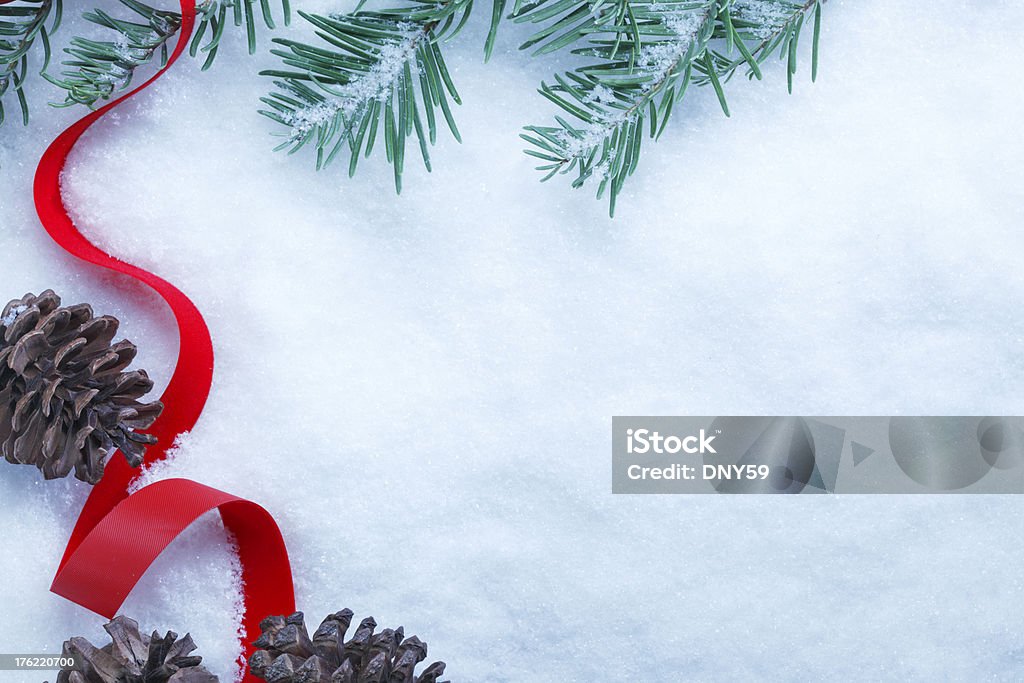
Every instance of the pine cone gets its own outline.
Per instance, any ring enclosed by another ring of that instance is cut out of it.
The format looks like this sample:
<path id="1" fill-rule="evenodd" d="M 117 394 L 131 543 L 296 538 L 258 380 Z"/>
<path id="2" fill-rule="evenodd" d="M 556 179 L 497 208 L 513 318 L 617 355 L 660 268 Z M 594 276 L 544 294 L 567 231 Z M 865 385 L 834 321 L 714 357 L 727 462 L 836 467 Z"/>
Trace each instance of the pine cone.
<path id="1" fill-rule="evenodd" d="M 64 642 L 62 656 L 75 658 L 75 665 L 61 670 L 56 679 L 57 683 L 217 683 L 218 678 L 200 665 L 202 657 L 188 655 L 197 648 L 188 633 L 179 640 L 176 633 L 169 631 L 162 639 L 156 631 L 149 637 L 140 634 L 137 622 L 123 616 L 118 616 L 104 626 L 113 643 L 97 649 L 86 638 L 76 637 Z"/>
<path id="2" fill-rule="evenodd" d="M 7 304 L 0 316 L 0 451 L 10 463 L 37 465 L 47 480 L 67 476 L 74 467 L 76 477 L 93 485 L 101 479 L 106 458 L 118 448 L 134 468 L 141 464 L 146 445 L 154 443 L 156 438 L 136 431 L 150 427 L 163 409 L 161 402 L 142 403 L 138 400 L 154 386 L 144 370 L 122 372 L 136 356 L 136 346 L 126 340 L 111 344 L 119 323 L 111 316 L 93 317 L 91 306 L 84 304 L 60 308 L 60 298 L 49 289 L 37 297 L 31 294 Z"/>
<path id="3" fill-rule="evenodd" d="M 403 628 L 383 630 L 374 635 L 376 623 L 372 617 L 362 620 L 350 641 L 343 642 L 354 612 L 345 609 L 328 616 L 310 638 L 306 629 L 302 611 L 286 617 L 273 615 L 261 622 L 262 635 L 252 644 L 259 649 L 250 657 L 249 667 L 252 674 L 271 683 L 436 683 L 445 670 L 445 662 L 434 662 L 417 677 L 413 669 L 427 656 L 427 645 L 414 636 L 405 639 Z"/>

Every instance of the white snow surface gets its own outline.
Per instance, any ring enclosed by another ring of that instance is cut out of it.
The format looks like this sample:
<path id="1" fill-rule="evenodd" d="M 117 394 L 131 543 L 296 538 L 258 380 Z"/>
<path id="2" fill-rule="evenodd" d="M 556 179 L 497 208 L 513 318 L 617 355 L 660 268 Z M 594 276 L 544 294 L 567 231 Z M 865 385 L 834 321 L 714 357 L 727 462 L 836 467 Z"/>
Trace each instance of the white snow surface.
<path id="1" fill-rule="evenodd" d="M 300 607 L 312 621 L 343 607 L 421 636 L 455 681 L 1020 680 L 1024 672 L 1021 499 L 1017 497 L 625 497 L 610 494 L 610 421 L 613 414 L 1020 414 L 1024 409 L 1022 344 L 1024 96 L 1019 86 L 1024 5 L 1015 0 L 834 0 L 826 6 L 819 83 L 810 84 L 806 52 L 792 97 L 780 62 L 766 67 L 764 83 L 730 82 L 732 117 L 724 119 L 712 93 L 694 90 L 659 144 L 649 144 L 610 221 L 604 203 L 558 179 L 542 186 L 516 135 L 523 124 L 549 122 L 553 111 L 533 90 L 562 59 L 532 59 L 514 48 L 525 34 L 506 25 L 491 64 L 481 63 L 485 13 L 449 49 L 451 69 L 466 103 L 455 111 L 465 144 L 440 134 L 431 175 L 410 160 L 403 196 L 395 198 L 384 161 L 364 163 L 354 181 L 338 168 L 315 174 L 311 155 L 273 155 L 275 124 L 255 114 L 270 56 L 248 57 L 236 31 L 210 73 L 189 59 L 87 135 L 70 162 L 64 189 L 81 227 L 106 249 L 178 283 L 206 315 L 217 347 L 216 379 L 206 413 L 171 461 L 146 477 L 187 477 L 260 502 L 279 520 L 291 553 Z M 164 386 L 177 356 L 173 324 L 163 304 L 142 286 L 68 258 L 42 233 L 30 200 L 31 173 L 46 143 L 83 111 L 43 107 L 58 94 L 36 82 L 33 125 L 0 128 L 0 266 L 7 299 L 48 288 L 122 319 L 123 334 L 140 345 L 139 362 Z M 76 481 L 44 482 L 32 467 L 0 466 L 0 652 L 58 652 L 65 637 L 81 634 L 103 643 L 102 619 L 47 591 L 87 487 Z M 212 670 L 231 681 L 238 649 L 236 568 L 216 519 L 203 519 L 159 559 L 123 607 L 146 628 L 191 631 Z M 57 44 L 84 28 L 71 7 Z M 0 672 L 2 682 L 44 680 L 44 674 Z M 294 2 L 313 11 L 344 11 L 337 2 Z"/>

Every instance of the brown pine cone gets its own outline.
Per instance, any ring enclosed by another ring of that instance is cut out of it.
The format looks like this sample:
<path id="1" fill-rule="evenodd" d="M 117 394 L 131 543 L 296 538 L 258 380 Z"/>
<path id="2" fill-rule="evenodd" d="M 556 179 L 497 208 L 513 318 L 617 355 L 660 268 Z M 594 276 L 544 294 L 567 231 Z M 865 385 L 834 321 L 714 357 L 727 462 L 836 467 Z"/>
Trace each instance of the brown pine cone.
<path id="1" fill-rule="evenodd" d="M 149 637 L 140 634 L 137 622 L 123 616 L 118 616 L 104 626 L 113 643 L 97 649 L 86 639 L 79 637 L 72 638 L 64 643 L 62 657 L 75 658 L 75 665 L 61 670 L 56 679 L 57 683 L 217 683 L 219 679 L 201 665 L 202 657 L 189 655 L 197 648 L 188 633 L 179 640 L 176 633 L 169 631 L 162 639 L 156 631 Z"/>
<path id="2" fill-rule="evenodd" d="M 60 298 L 50 289 L 37 296 L 29 294 L 8 304 L 0 315 L 0 452 L 11 463 L 36 465 L 47 479 L 65 477 L 74 469 L 76 478 L 94 485 L 102 476 L 107 457 L 118 448 L 134 468 L 142 463 L 145 446 L 155 442 L 155 437 L 135 431 L 150 427 L 163 409 L 162 402 L 143 403 L 139 401 L 154 386 L 144 370 L 123 372 L 136 355 L 136 346 L 126 340 L 111 344 L 119 323 L 113 316 L 94 317 L 88 304 L 60 307 Z"/>
<path id="3" fill-rule="evenodd" d="M 445 683 L 438 680 L 445 670 L 444 662 L 434 662 L 417 677 L 414 672 L 415 666 L 427 657 L 427 645 L 415 636 L 405 638 L 403 628 L 383 630 L 375 634 L 376 623 L 372 617 L 362 620 L 349 642 L 343 641 L 354 614 L 351 610 L 345 609 L 327 617 L 310 638 L 306 629 L 303 612 L 297 612 L 287 617 L 271 616 L 261 622 L 262 635 L 252 644 L 259 649 L 249 658 L 250 673 L 271 683 Z"/>

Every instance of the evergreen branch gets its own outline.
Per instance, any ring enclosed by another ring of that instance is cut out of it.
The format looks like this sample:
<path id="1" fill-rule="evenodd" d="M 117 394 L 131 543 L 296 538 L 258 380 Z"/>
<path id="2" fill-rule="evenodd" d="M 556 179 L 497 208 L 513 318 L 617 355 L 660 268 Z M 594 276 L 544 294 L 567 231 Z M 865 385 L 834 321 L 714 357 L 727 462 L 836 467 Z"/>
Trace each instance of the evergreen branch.
<path id="1" fill-rule="evenodd" d="M 546 172 L 543 180 L 576 170 L 577 176 L 572 185 L 576 189 L 592 178 L 597 180 L 599 199 L 607 189 L 612 216 L 617 197 L 625 181 L 637 167 L 646 118 L 650 118 L 650 135 L 655 138 L 663 128 L 676 102 L 681 99 L 696 69 L 702 68 L 709 43 L 715 36 L 718 17 L 728 0 L 634 0 L 638 30 L 644 41 L 635 60 L 636 47 L 615 39 L 592 41 L 592 47 L 576 53 L 599 57 L 604 61 L 555 77 L 556 85 L 542 84 L 540 93 L 581 122 L 573 124 L 561 117 L 555 117 L 560 126 L 527 126 L 522 138 L 537 148 L 526 153 L 545 162 L 537 169 Z"/>
<path id="2" fill-rule="evenodd" d="M 4 95 L 13 88 L 22 116 L 22 122 L 27 125 L 29 118 L 29 109 L 23 88 L 28 72 L 28 60 L 30 52 L 38 40 L 43 50 L 43 60 L 40 70 L 40 74 L 47 68 L 51 55 L 49 36 L 59 28 L 62 12 L 62 0 L 25 0 L 14 4 L 0 5 L 0 126 L 5 121 L 5 113 L 3 103 Z M 52 15 L 52 19 L 49 30 L 45 25 Z"/>
<path id="3" fill-rule="evenodd" d="M 129 86 L 136 70 L 158 58 L 161 65 L 167 62 L 170 42 L 180 29 L 181 17 L 179 13 L 159 10 L 138 0 L 120 0 L 121 4 L 133 12 L 131 20 L 117 18 L 98 8 L 83 15 L 86 20 L 114 32 L 113 39 L 100 41 L 77 37 L 71 39 L 71 46 L 64 51 L 75 59 L 62 62 L 65 68 L 58 77 L 46 76 L 49 80 L 66 91 L 65 101 L 58 106 L 84 104 L 91 107 Z M 196 28 L 189 46 L 189 54 L 194 57 L 201 52 L 206 54 L 202 70 L 208 69 L 215 60 L 226 25 L 245 26 L 249 52 L 253 54 L 256 48 L 256 0 L 207 0 L 198 4 Z M 270 30 L 276 27 L 268 0 L 258 0 L 263 22 Z M 290 0 L 282 0 L 285 24 L 290 23 Z"/>
<path id="4" fill-rule="evenodd" d="M 330 165 L 343 151 L 349 155 L 348 174 L 354 176 L 360 156 L 369 158 L 379 132 L 384 140 L 385 156 L 393 168 L 396 191 L 401 193 L 406 139 L 415 133 L 425 168 L 432 170 L 428 147 L 436 142 L 438 109 L 455 139 L 462 142 L 448 100 L 462 103 L 444 61 L 439 42 L 457 34 L 466 23 L 473 0 L 417 0 L 404 7 L 376 12 L 358 11 L 348 15 L 331 17 L 299 13 L 317 29 L 316 35 L 330 47 L 321 47 L 284 39 L 273 40 L 284 49 L 271 50 L 291 69 L 263 71 L 261 75 L 275 77 L 276 91 L 261 99 L 269 108 L 259 112 L 286 127 L 283 142 L 275 148 L 293 154 L 308 144 L 316 149 L 316 166 L 318 170 Z"/>
<path id="5" fill-rule="evenodd" d="M 536 169 L 545 172 L 543 180 L 575 171 L 574 189 L 596 178 L 598 198 L 608 191 L 610 215 L 614 215 L 616 200 L 626 179 L 636 170 L 644 133 L 657 140 L 690 83 L 700 86 L 711 85 L 726 116 L 730 113 L 723 86 L 743 64 L 748 66 L 751 77 L 761 78 L 760 64 L 777 51 L 788 61 L 787 71 L 791 91 L 800 31 L 809 12 L 814 12 L 814 40 L 812 75 L 816 77 L 822 3 L 826 0 L 631 0 L 639 42 L 619 36 L 620 26 L 612 25 L 591 32 L 589 47 L 573 50 L 575 54 L 598 58 L 597 62 L 555 77 L 555 85 L 542 84 L 540 93 L 576 120 L 555 116 L 558 126 L 527 126 L 521 137 L 534 147 L 525 153 L 544 162 Z"/>
<path id="6" fill-rule="evenodd" d="M 137 68 L 150 62 L 159 52 L 161 64 L 165 64 L 168 57 L 168 43 L 181 27 L 180 15 L 173 12 L 157 10 L 134 0 L 119 0 L 137 15 L 137 21 L 118 20 L 102 10 L 94 10 L 83 15 L 86 20 L 109 29 L 117 34 L 113 41 L 96 41 L 75 36 L 65 52 L 75 58 L 61 63 L 69 69 L 62 70 L 61 77 L 46 76 L 49 80 L 66 91 L 65 101 L 60 106 L 83 104 L 93 107 L 98 101 L 110 99 L 114 93 L 129 86 Z"/>

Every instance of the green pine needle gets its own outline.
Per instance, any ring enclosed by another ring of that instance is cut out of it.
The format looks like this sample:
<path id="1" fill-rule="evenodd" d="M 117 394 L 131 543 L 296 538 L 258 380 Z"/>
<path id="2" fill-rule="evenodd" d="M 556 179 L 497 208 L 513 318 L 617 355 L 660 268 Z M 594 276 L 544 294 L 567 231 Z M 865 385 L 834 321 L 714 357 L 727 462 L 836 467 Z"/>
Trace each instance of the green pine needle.
<path id="1" fill-rule="evenodd" d="M 257 46 L 256 0 L 207 0 L 197 3 L 197 25 L 189 47 L 189 54 L 194 57 L 201 52 L 207 54 L 202 69 L 207 70 L 213 63 L 226 26 L 230 24 L 236 27 L 245 27 L 249 54 L 255 54 Z M 259 12 L 262 23 L 268 30 L 275 30 L 277 26 L 269 0 L 259 0 Z M 291 24 L 291 9 L 289 0 L 281 0 L 284 26 Z M 201 41 L 210 33 L 209 39 L 205 44 Z"/>
<path id="2" fill-rule="evenodd" d="M 634 7 L 639 5 L 642 9 L 647 3 L 638 3 L 633 0 L 539 0 L 524 5 L 518 0 L 509 18 L 516 23 L 541 24 L 540 28 L 521 45 L 520 49 L 536 48 L 532 54 L 539 55 L 552 53 L 586 40 L 594 34 L 605 33 L 613 35 L 616 42 L 627 41 L 635 49 L 635 57 L 642 44 L 640 24 Z"/>

